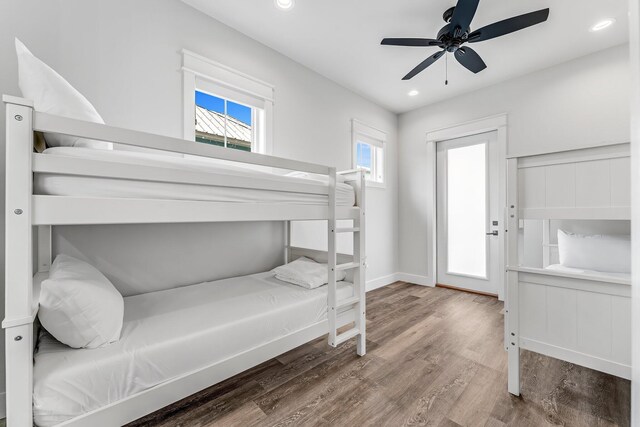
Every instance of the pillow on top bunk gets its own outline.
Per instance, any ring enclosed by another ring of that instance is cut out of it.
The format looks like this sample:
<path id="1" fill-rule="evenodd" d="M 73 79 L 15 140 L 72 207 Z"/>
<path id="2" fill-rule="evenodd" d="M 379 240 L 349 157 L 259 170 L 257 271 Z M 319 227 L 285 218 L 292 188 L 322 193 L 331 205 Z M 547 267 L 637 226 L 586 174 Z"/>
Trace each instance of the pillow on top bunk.
<path id="1" fill-rule="evenodd" d="M 15 43 L 18 62 L 19 87 L 24 97 L 33 101 L 35 111 L 76 119 L 103 124 L 104 121 L 90 102 L 61 76 L 46 64 L 32 54 L 22 42 L 16 38 Z M 45 140 L 49 146 L 73 146 L 106 149 L 112 149 L 112 143 L 57 134 L 45 134 Z"/>
<path id="2" fill-rule="evenodd" d="M 49 278 L 43 281 L 39 300 L 40 304 L 38 316 L 41 323 L 48 332 L 59 341 L 73 348 L 94 348 L 103 347 L 119 340 L 123 323 L 124 301 L 122 296 L 105 276 L 90 264 L 67 255 L 57 255 L 50 269 Z"/>
<path id="3" fill-rule="evenodd" d="M 561 265 L 568 267 L 605 272 L 620 273 L 630 273 L 631 269 L 631 242 L 629 236 L 593 235 L 584 235 L 569 233 L 559 229 L 558 232 L 558 242 L 559 260 Z"/>
<path id="4" fill-rule="evenodd" d="M 328 265 L 316 262 L 306 257 L 301 257 L 290 263 L 277 267 L 273 271 L 277 279 L 309 289 L 315 289 L 328 283 Z M 343 271 L 336 271 L 336 280 L 339 281 L 346 279 L 346 273 Z"/>

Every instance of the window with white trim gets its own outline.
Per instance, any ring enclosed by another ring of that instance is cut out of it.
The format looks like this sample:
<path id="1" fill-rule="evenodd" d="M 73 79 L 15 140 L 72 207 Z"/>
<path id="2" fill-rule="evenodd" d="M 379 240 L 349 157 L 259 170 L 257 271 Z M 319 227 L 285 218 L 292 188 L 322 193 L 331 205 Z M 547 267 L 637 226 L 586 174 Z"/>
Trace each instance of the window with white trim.
<path id="1" fill-rule="evenodd" d="M 364 170 L 367 182 L 376 186 L 384 186 L 385 160 L 385 151 L 386 133 L 353 119 L 352 124 L 352 138 L 353 160 L 352 165 L 354 169 L 359 169 Z"/>
<path id="2" fill-rule="evenodd" d="M 273 87 L 252 77 L 185 50 L 183 54 L 184 110 L 184 138 L 203 143 L 234 149 L 265 154 L 271 154 L 273 103 Z"/>

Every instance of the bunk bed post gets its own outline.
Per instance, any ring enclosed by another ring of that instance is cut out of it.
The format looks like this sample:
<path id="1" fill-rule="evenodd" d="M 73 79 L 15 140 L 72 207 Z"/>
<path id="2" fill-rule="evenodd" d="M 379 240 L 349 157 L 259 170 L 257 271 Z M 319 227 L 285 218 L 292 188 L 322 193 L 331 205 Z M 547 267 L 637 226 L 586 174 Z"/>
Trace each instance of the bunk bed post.
<path id="1" fill-rule="evenodd" d="M 550 259 L 550 220 L 544 219 L 542 222 L 542 233 L 543 261 L 542 267 L 547 268 L 551 264 Z"/>
<path id="2" fill-rule="evenodd" d="M 37 236 L 38 246 L 37 260 L 38 264 L 37 271 L 40 272 L 48 272 L 50 269 L 52 259 L 51 258 L 52 251 L 51 248 L 51 226 L 43 225 L 45 226 L 38 226 Z"/>
<path id="3" fill-rule="evenodd" d="M 290 262 L 291 252 L 291 221 L 288 220 L 284 222 L 285 245 L 284 258 L 284 263 L 286 264 Z"/>
<path id="4" fill-rule="evenodd" d="M 507 270 L 507 289 L 505 301 L 505 334 L 506 340 L 505 345 L 508 352 L 508 390 L 510 394 L 520 396 L 520 356 L 519 333 L 518 292 L 518 271 Z M 507 169 L 507 212 L 508 216 L 507 231 L 507 267 L 518 266 L 518 241 L 519 225 L 517 195 L 518 159 L 509 159 Z"/>
<path id="5" fill-rule="evenodd" d="M 328 309 L 329 331 L 329 344 L 334 347 L 337 345 L 336 336 L 337 338 L 337 312 L 336 267 L 337 263 L 336 240 L 336 182 L 337 180 L 335 167 L 329 167 L 328 222 Z"/>
<path id="6" fill-rule="evenodd" d="M 5 317 L 2 325 L 5 331 L 7 426 L 12 427 L 33 426 L 32 411 L 33 357 L 33 264 L 31 195 L 32 191 L 33 113 L 32 106 L 27 100 L 6 96 L 2 98 L 6 105 L 6 165 L 5 246 Z"/>
<path id="7" fill-rule="evenodd" d="M 353 233 L 354 262 L 359 262 L 359 267 L 354 272 L 354 284 L 355 288 L 354 292 L 359 296 L 358 311 L 356 326 L 359 331 L 357 339 L 357 354 L 363 357 L 366 353 L 366 261 L 365 238 L 366 234 L 365 229 L 365 173 L 361 170 L 358 177 L 356 189 L 356 193 L 358 197 L 358 205 L 360 209 L 359 218 L 354 221 L 354 229 L 358 231 Z"/>

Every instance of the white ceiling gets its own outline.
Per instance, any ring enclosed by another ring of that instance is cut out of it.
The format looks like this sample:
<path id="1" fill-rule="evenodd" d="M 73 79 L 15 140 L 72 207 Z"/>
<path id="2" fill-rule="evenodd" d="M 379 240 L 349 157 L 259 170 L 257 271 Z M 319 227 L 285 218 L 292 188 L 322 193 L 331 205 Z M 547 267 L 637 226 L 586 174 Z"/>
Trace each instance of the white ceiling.
<path id="1" fill-rule="evenodd" d="M 627 0 L 621 0 L 482 0 L 472 24 L 472 30 L 502 19 L 547 7 L 551 9 L 548 22 L 503 37 L 475 44 L 473 48 L 482 56 L 489 68 L 476 75 L 463 68 L 449 55 L 449 86 L 444 86 L 445 62 L 444 57 L 411 81 L 401 81 L 402 77 L 426 57 L 436 52 L 438 48 L 415 48 L 379 46 L 383 37 L 420 37 L 435 38 L 438 31 L 444 24 L 441 13 L 455 4 L 455 0 L 297 0 L 293 10 L 283 11 L 276 8 L 273 0 L 182 0 L 188 4 L 344 86 L 395 112 L 403 112 L 598 51 L 627 42 Z M 598 21 L 609 17 L 617 19 L 616 25 L 600 32 L 590 32 L 589 28 Z M 421 92 L 417 97 L 410 97 L 406 94 L 414 88 Z"/>

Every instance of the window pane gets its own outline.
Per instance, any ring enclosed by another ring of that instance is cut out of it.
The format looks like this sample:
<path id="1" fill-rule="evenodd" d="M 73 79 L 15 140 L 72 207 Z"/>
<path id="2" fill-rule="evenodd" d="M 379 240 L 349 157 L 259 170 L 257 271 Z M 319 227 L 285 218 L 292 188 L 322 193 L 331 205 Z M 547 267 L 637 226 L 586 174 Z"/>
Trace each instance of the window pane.
<path id="1" fill-rule="evenodd" d="M 196 91 L 196 108 L 195 115 L 196 119 L 195 128 L 196 141 L 219 146 L 225 146 L 225 100 L 202 92 Z"/>
<path id="2" fill-rule="evenodd" d="M 372 149 L 371 145 L 361 142 L 357 142 L 356 151 L 356 168 L 363 169 L 369 174 L 371 173 L 372 161 Z"/>
<path id="3" fill-rule="evenodd" d="M 228 116 L 227 127 L 227 147 L 247 151 L 251 151 L 253 135 L 252 128 L 252 111 L 250 107 L 227 101 L 227 112 Z"/>
<path id="4" fill-rule="evenodd" d="M 487 189 L 486 176 L 486 143 L 447 150 L 447 259 L 447 268 L 449 273 L 456 273 L 482 277 L 486 277 L 487 260 L 486 255 L 486 193 Z"/>

